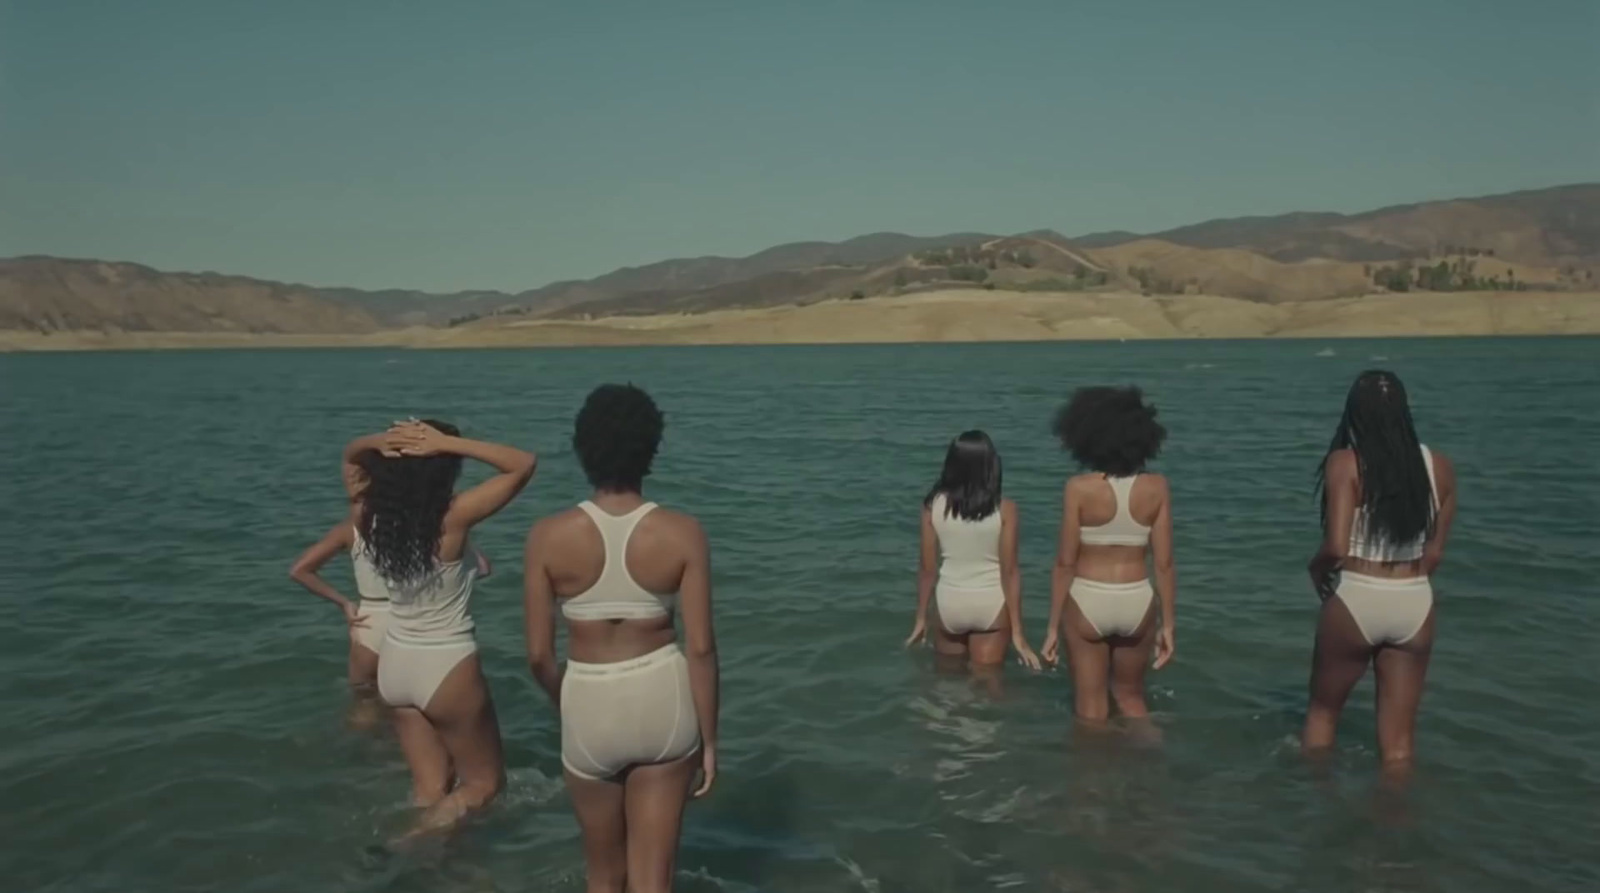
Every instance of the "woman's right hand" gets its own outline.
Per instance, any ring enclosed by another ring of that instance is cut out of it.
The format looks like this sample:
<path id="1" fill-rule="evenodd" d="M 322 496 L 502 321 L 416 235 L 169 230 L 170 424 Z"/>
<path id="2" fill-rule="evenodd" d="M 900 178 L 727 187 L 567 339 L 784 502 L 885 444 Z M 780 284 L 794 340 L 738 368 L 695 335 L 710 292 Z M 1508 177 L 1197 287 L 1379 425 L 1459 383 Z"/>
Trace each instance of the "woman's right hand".
<path id="1" fill-rule="evenodd" d="M 926 635 L 927 631 L 925 619 L 920 617 L 915 622 L 912 632 L 905 641 L 905 647 L 909 648 L 922 642 L 926 639 Z"/>
<path id="2" fill-rule="evenodd" d="M 1040 658 L 1047 664 L 1054 666 L 1059 662 L 1059 638 L 1057 630 L 1053 628 L 1047 634 L 1039 653 Z"/>
<path id="3" fill-rule="evenodd" d="M 1159 629 L 1156 644 L 1156 655 L 1153 665 L 1153 669 L 1160 670 L 1171 660 L 1175 652 L 1175 634 L 1172 626 L 1164 625 Z"/>
<path id="4" fill-rule="evenodd" d="M 715 748 L 705 748 L 702 752 L 702 763 L 701 768 L 702 776 L 701 783 L 693 793 L 692 799 L 699 799 L 708 794 L 712 788 L 716 777 L 717 769 L 717 764 Z"/>
<path id="5" fill-rule="evenodd" d="M 432 456 L 449 451 L 449 436 L 424 422 L 412 420 L 395 424 L 388 432 L 388 444 L 403 456 L 423 457 Z"/>
<path id="6" fill-rule="evenodd" d="M 369 623 L 368 617 L 359 613 L 358 605 L 349 601 L 344 601 L 340 607 L 347 623 L 352 629 L 368 627 Z"/>

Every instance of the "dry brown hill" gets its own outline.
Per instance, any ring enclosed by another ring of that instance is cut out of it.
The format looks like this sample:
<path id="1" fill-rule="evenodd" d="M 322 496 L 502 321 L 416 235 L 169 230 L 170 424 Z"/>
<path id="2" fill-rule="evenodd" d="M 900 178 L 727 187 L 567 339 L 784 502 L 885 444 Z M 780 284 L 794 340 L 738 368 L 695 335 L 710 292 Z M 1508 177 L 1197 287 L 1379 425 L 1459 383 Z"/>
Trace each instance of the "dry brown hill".
<path id="1" fill-rule="evenodd" d="M 1210 221 L 1150 236 L 1108 232 L 1073 240 L 1047 230 L 1006 237 L 969 233 L 927 238 L 883 232 L 838 243 L 808 242 L 779 246 L 744 258 L 700 257 L 623 268 L 590 280 L 561 282 L 514 294 L 488 291 L 436 295 L 404 290 L 377 291 L 303 286 L 211 273 L 164 273 L 137 264 L 33 257 L 0 261 L 0 330 L 341 333 L 410 326 L 486 326 L 534 318 L 588 318 L 770 307 L 966 288 L 1034 292 L 1130 291 L 1156 295 L 1209 294 L 1272 303 L 1329 299 L 1383 290 L 1594 289 L 1600 278 L 1600 184 L 1585 184 L 1497 196 L 1391 207 L 1362 214 L 1307 213 Z"/>

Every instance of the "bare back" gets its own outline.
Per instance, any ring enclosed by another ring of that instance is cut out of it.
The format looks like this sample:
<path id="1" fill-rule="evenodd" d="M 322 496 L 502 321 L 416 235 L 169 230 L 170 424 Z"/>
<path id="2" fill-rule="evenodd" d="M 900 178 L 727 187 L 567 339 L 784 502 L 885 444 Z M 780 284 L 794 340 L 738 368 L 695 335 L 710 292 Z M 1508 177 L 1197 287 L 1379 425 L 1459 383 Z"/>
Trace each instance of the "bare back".
<path id="1" fill-rule="evenodd" d="M 1084 578 L 1109 583 L 1135 582 L 1145 579 L 1149 545 L 1104 545 L 1085 543 L 1080 538 L 1076 543 L 1076 573 Z M 1067 482 L 1066 504 L 1075 506 L 1074 530 L 1108 524 L 1116 517 L 1118 509 L 1117 496 L 1103 473 L 1076 475 Z M 1146 528 L 1155 528 L 1169 490 L 1163 476 L 1151 474 L 1140 474 L 1129 491 L 1128 513 L 1134 521 Z"/>
<path id="2" fill-rule="evenodd" d="M 626 571 L 635 583 L 649 593 L 666 596 L 678 593 L 701 536 L 699 525 L 691 516 L 658 507 L 641 517 L 628 540 L 625 552 Z M 582 510 L 575 507 L 540 521 L 536 527 L 542 554 L 540 562 L 554 600 L 558 603 L 589 591 L 600 581 L 606 562 L 606 546 L 596 523 Z M 569 620 L 569 657 L 583 662 L 612 663 L 644 655 L 673 642 L 676 637 L 671 613 L 658 617 L 594 620 Z M 619 515 L 639 507 L 643 501 L 636 497 L 594 500 L 602 510 Z"/>

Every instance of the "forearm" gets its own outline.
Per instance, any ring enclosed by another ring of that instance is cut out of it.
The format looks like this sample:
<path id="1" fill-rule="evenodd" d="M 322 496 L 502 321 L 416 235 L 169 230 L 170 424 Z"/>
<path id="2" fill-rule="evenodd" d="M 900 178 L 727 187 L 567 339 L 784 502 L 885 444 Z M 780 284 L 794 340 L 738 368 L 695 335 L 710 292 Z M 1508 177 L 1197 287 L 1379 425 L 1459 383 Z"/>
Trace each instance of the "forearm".
<path id="1" fill-rule="evenodd" d="M 552 704 L 560 708 L 561 670 L 553 651 L 547 654 L 531 655 L 529 662 L 531 673 L 536 682 L 549 698 Z"/>
<path id="2" fill-rule="evenodd" d="M 502 473 L 531 473 L 536 464 L 536 457 L 532 453 L 506 445 L 457 437 L 450 437 L 445 439 L 445 449 L 452 453 L 486 463 Z"/>
<path id="3" fill-rule="evenodd" d="M 923 622 L 927 619 L 929 607 L 934 591 L 937 576 L 933 573 L 924 571 L 919 573 L 918 582 L 916 619 Z"/>
<path id="4" fill-rule="evenodd" d="M 1161 603 L 1162 623 L 1168 629 L 1175 629 L 1175 567 L 1170 565 L 1156 567 L 1156 582 Z"/>
<path id="5" fill-rule="evenodd" d="M 291 577 L 294 581 L 313 594 L 342 608 L 351 604 L 350 600 L 335 589 L 317 574 L 306 572 L 292 572 Z"/>
<path id="6" fill-rule="evenodd" d="M 692 698 L 698 720 L 703 747 L 715 751 L 718 732 L 719 698 L 719 671 L 716 651 L 710 651 L 702 654 L 692 654 L 687 656 Z"/>
<path id="7" fill-rule="evenodd" d="M 1058 563 L 1053 568 L 1052 575 L 1051 598 L 1049 625 L 1050 630 L 1058 630 L 1064 618 L 1065 606 L 1070 589 L 1071 583 L 1075 575 L 1075 566 L 1068 564 Z"/>
<path id="8" fill-rule="evenodd" d="M 1003 590 L 1013 638 L 1024 638 L 1021 605 L 1021 576 L 1019 571 L 1014 569 L 1003 577 Z"/>
<path id="9" fill-rule="evenodd" d="M 354 464 L 356 459 L 364 453 L 382 450 L 386 435 L 382 433 L 359 436 L 347 443 L 343 450 L 342 457 L 344 464 Z"/>

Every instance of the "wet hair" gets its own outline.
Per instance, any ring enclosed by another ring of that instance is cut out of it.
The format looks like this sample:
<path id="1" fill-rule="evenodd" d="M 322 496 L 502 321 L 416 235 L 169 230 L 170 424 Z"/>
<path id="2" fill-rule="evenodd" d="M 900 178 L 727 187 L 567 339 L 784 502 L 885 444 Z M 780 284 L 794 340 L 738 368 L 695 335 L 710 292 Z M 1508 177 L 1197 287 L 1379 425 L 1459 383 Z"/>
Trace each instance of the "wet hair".
<path id="1" fill-rule="evenodd" d="M 1435 515 L 1432 486 L 1413 423 L 1405 388 L 1397 376 L 1386 370 L 1367 370 L 1357 377 L 1347 395 L 1343 414 L 1322 463 L 1317 467 L 1315 489 L 1319 497 L 1324 528 L 1327 521 L 1327 497 L 1324 478 L 1327 456 L 1338 450 L 1348 448 L 1355 452 L 1361 489 L 1361 508 L 1368 513 L 1368 529 L 1375 538 L 1391 543 L 1409 543 L 1431 531 Z"/>
<path id="2" fill-rule="evenodd" d="M 1002 496 L 1002 461 L 990 437 L 982 430 L 968 430 L 952 440 L 947 451 L 939 477 L 924 499 L 924 506 L 931 506 L 937 496 L 944 495 L 946 499 L 945 514 L 966 520 L 981 520 L 993 514 L 999 506 Z"/>
<path id="3" fill-rule="evenodd" d="M 415 580 L 435 568 L 443 525 L 462 466 L 462 457 L 452 454 L 388 457 L 372 450 L 356 460 L 368 479 L 358 496 L 361 507 L 357 526 L 366 551 L 382 576 L 396 582 Z M 422 422 L 447 435 L 459 436 L 459 430 L 449 423 L 428 419 Z"/>
<path id="4" fill-rule="evenodd" d="M 591 392 L 576 417 L 572 445 L 589 482 L 597 491 L 636 492 L 641 491 L 643 479 L 648 476 L 664 430 L 664 417 L 650 396 L 643 390 L 631 384 L 603 384 Z"/>
<path id="5" fill-rule="evenodd" d="M 1057 411 L 1052 426 L 1053 433 L 1080 464 L 1088 469 L 1115 477 L 1134 475 L 1145 470 L 1147 464 L 1157 456 L 1166 436 L 1166 429 L 1156 421 L 1157 409 L 1145 402 L 1140 387 L 1083 387 L 1075 391 L 1070 401 Z"/>

